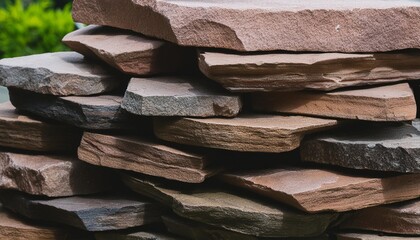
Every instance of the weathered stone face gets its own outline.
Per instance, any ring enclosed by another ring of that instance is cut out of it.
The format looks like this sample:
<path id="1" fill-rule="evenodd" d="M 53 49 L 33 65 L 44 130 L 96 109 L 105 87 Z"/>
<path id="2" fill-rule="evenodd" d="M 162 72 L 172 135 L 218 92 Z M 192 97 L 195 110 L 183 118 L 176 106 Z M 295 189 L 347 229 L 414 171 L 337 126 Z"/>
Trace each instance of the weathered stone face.
<path id="1" fill-rule="evenodd" d="M 204 78 L 186 77 L 164 77 L 142 78 L 131 78 L 122 103 L 122 107 L 133 114 L 145 116 L 178 116 L 201 117 L 233 117 L 237 115 L 241 109 L 242 103 L 239 96 L 233 95 L 218 86 L 214 85 Z"/>
<path id="2" fill-rule="evenodd" d="M 385 1 L 381 0 L 365 1 L 350 1 L 340 0 L 332 2 L 326 0 L 290 2 L 285 0 L 277 1 L 270 0 L 256 1 L 243 0 L 239 1 L 172 1 L 168 0 L 134 1 L 126 0 L 120 1 L 118 9 L 113 2 L 104 0 L 75 0 L 73 8 L 73 17 L 75 21 L 91 24 L 106 25 L 135 31 L 182 45 L 232 49 L 242 51 L 264 51 L 277 50 L 343 52 L 377 52 L 420 47 L 420 33 L 412 29 L 420 29 L 420 24 L 414 16 L 418 15 L 420 11 L 420 4 L 415 1 Z"/>
<path id="3" fill-rule="evenodd" d="M 418 237 L 398 236 L 393 236 L 380 234 L 370 233 L 338 233 L 340 234 L 336 234 L 337 240 L 416 240 L 419 238 Z"/>
<path id="4" fill-rule="evenodd" d="M 122 231 L 117 231 L 99 232 L 95 233 L 95 239 L 98 240 L 111 240 L 109 239 L 116 240 L 181 240 L 181 239 L 168 233 L 144 229 L 146 230 L 139 229 L 135 229 L 137 230 L 129 230 L 121 232 Z"/>
<path id="5" fill-rule="evenodd" d="M 307 138 L 302 142 L 301 151 L 302 160 L 305 161 L 336 165 L 348 168 L 361 169 L 366 169 L 378 171 L 388 171 L 414 173 L 420 173 L 420 132 L 416 128 L 409 124 L 399 123 L 391 125 L 389 124 L 369 124 L 357 123 L 359 124 L 344 127 L 331 132 L 318 134 Z"/>
<path id="6" fill-rule="evenodd" d="M 332 120 L 299 116 L 252 115 L 243 115 L 232 119 L 214 118 L 206 119 L 184 118 L 158 118 L 154 119 L 154 130 L 157 137 L 164 140 L 179 143 L 190 145 L 244 152 L 272 152 L 277 153 L 290 151 L 299 147 L 301 139 L 305 133 L 333 127 L 337 124 L 337 120 Z"/>
<path id="7" fill-rule="evenodd" d="M 89 26 L 70 33 L 63 38 L 63 42 L 73 50 L 89 57 L 98 58 L 122 72 L 132 75 L 146 75 L 185 71 L 195 63 L 195 53 L 193 49 L 184 48 L 167 42 L 149 38 L 129 31 L 113 28 L 98 26 Z"/>
<path id="8" fill-rule="evenodd" d="M 13 87 L 44 94 L 48 94 L 61 96 L 74 95 L 91 95 L 111 91 L 124 84 L 126 78 L 118 75 L 114 72 L 110 71 L 96 62 L 85 59 L 82 55 L 74 52 L 58 52 L 56 53 L 49 53 L 12 58 L 4 59 L 0 60 L 0 85 L 7 87 Z"/>
<path id="9" fill-rule="evenodd" d="M 263 93 L 254 94 L 252 101 L 255 110 L 269 112 L 311 115 L 323 117 L 327 117 L 374 121 L 406 121 L 415 119 L 417 110 L 416 103 L 413 93 L 410 87 L 406 82 L 401 84 L 353 90 L 347 90 L 324 93 L 308 91 L 295 92 Z"/>

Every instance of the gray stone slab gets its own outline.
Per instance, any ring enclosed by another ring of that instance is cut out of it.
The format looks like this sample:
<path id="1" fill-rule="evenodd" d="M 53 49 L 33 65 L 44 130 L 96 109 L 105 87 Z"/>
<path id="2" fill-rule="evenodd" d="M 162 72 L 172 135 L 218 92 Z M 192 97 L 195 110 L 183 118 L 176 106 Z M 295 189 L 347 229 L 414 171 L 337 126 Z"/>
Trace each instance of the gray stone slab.
<path id="1" fill-rule="evenodd" d="M 128 175 L 123 175 L 123 180 L 132 190 L 161 202 L 165 205 L 171 207 L 176 214 L 182 217 L 228 230 L 243 234 L 261 237 L 308 237 L 321 235 L 327 228 L 339 215 L 335 213 L 307 214 L 293 210 L 278 204 L 273 204 L 254 197 L 243 195 L 226 190 L 220 187 L 207 186 L 203 184 L 196 188 L 183 188 L 179 183 L 174 186 L 170 186 L 140 177 L 135 177 Z"/>
<path id="2" fill-rule="evenodd" d="M 207 80 L 194 77 L 182 76 L 184 77 L 165 77 L 143 78 L 132 78 L 127 89 L 121 107 L 134 114 L 145 116 L 179 116 L 202 117 L 213 117 L 217 116 L 230 117 L 236 116 L 239 112 L 242 105 L 240 97 L 230 94 L 225 90 L 207 81 Z"/>
<path id="3" fill-rule="evenodd" d="M 301 143 L 301 156 L 303 161 L 322 163 L 357 169 L 366 169 L 380 171 L 386 171 L 420 173 L 420 131 L 410 124 L 366 124 L 361 123 L 348 126 L 326 133 L 322 133 L 309 137 Z"/>
<path id="4" fill-rule="evenodd" d="M 14 87 L 40 93 L 64 96 L 69 95 L 91 95 L 110 91 L 124 84 L 125 78 L 116 74 L 116 73 L 93 61 L 88 60 L 78 53 L 72 52 L 58 52 L 56 53 L 49 53 L 12 58 L 4 59 L 0 60 L 0 85 L 7 87 Z"/>
<path id="5" fill-rule="evenodd" d="M 0 199 L 4 207 L 31 219 L 40 220 L 59 223 L 75 227 L 83 230 L 92 231 L 103 231 L 125 229 L 160 221 L 160 214 L 163 209 L 159 205 L 138 197 L 104 195 L 50 199 L 38 199 L 16 192 L 1 192 Z"/>

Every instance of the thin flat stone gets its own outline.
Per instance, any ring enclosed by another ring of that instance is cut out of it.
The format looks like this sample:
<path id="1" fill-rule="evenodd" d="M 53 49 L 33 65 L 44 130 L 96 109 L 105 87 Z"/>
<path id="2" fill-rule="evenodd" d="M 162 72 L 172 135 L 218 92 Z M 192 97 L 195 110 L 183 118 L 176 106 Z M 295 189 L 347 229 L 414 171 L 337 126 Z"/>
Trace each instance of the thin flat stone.
<path id="1" fill-rule="evenodd" d="M 117 88 L 125 82 L 124 78 L 107 69 L 102 65 L 84 58 L 80 53 L 70 52 L 57 52 L 4 59 L 0 60 L 0 85 L 7 87 L 12 87 L 40 93 L 63 96 L 72 95 L 91 95 L 110 91 Z"/>
<path id="2" fill-rule="evenodd" d="M 417 240 L 420 238 L 418 237 L 412 236 L 414 237 L 406 236 L 392 236 L 380 234 L 368 233 L 340 233 L 336 235 L 337 239 L 338 240 Z"/>
<path id="3" fill-rule="evenodd" d="M 239 112 L 242 105 L 240 97 L 230 94 L 225 90 L 203 79 L 184 76 L 186 77 L 165 77 L 143 78 L 131 78 L 122 103 L 122 107 L 133 114 L 147 116 L 179 116 L 202 117 L 213 117 L 217 116 L 230 117 L 236 116 Z"/>
<path id="4" fill-rule="evenodd" d="M 300 92 L 264 93 L 254 94 L 252 100 L 253 108 L 259 111 L 300 114 L 327 117 L 364 120 L 373 121 L 406 121 L 415 119 L 417 108 L 415 99 L 412 91 L 410 87 L 406 82 L 401 84 L 364 89 L 339 91 L 324 93 L 304 91 Z"/>
<path id="5" fill-rule="evenodd" d="M 13 214 L 4 211 L 4 209 L 0 209 L 0 239 L 20 240 L 60 240 L 67 239 L 68 235 L 66 231 L 53 227 L 49 227 L 41 226 L 37 224 L 30 223 L 19 218 Z"/>
<path id="6" fill-rule="evenodd" d="M 254 236 L 242 234 L 216 227 L 197 222 L 192 221 L 184 219 L 174 216 L 163 216 L 162 219 L 168 231 L 183 237 L 187 239 L 198 240 L 212 240 L 210 239 L 219 240 L 260 240 L 269 240 L 273 238 L 261 238 Z M 320 236 L 322 237 L 299 238 L 274 238 L 276 239 L 289 239 L 304 240 L 308 239 L 315 240 L 329 240 L 328 236 Z"/>
<path id="7" fill-rule="evenodd" d="M 348 168 L 359 169 L 366 169 L 380 171 L 390 171 L 399 172 L 420 173 L 420 131 L 411 125 L 407 124 L 366 124 L 360 123 L 356 125 L 347 126 L 337 130 L 318 134 L 306 139 L 302 142 L 300 152 L 303 161 L 315 162 L 326 164 L 336 165 Z"/>
<path id="8" fill-rule="evenodd" d="M 206 0 L 190 1 L 158 0 L 143 1 L 121 0 L 117 9 L 112 1 L 100 0 L 75 0 L 73 7 L 73 17 L 75 21 L 90 24 L 107 25 L 131 30 L 176 43 L 180 45 L 231 49 L 242 51 L 262 51 L 279 50 L 333 52 L 381 52 L 399 49 L 416 48 L 420 47 L 420 33 L 414 30 L 420 28 L 418 17 L 420 13 L 420 2 L 407 0 L 397 1 L 372 0 L 368 1 L 358 0 L 354 1 L 338 0 L 332 2 L 328 0 L 310 0 L 298 1 L 276 0 L 262 0 L 258 1 L 246 0 L 226 1 L 222 0 L 204 1 Z"/>
<path id="9" fill-rule="evenodd" d="M 210 187 L 203 184 L 195 189 L 184 189 L 178 184 L 172 187 L 152 181 L 137 177 L 127 175 L 123 175 L 123 182 L 134 191 L 152 198 L 163 203 L 163 204 L 171 207 L 176 214 L 182 217 L 199 222 L 222 228 L 239 233 L 261 237 L 307 237 L 320 235 L 324 232 L 331 222 L 337 218 L 338 214 L 333 213 L 311 214 L 306 214 L 292 210 L 277 204 L 273 204 L 248 196 L 242 196 L 231 191 L 224 190 L 220 188 Z"/>
<path id="10" fill-rule="evenodd" d="M 64 156 L 28 155 L 4 152 L 0 152 L 0 189 L 12 189 L 34 195 L 43 195 L 51 197 L 60 197 L 95 193 L 111 189 L 113 176 L 109 171 L 85 163 L 75 158 Z"/>
<path id="11" fill-rule="evenodd" d="M 71 151 L 77 148 L 80 142 L 81 135 L 81 131 L 68 126 L 44 122 L 19 114 L 10 102 L 7 102 L 0 104 L 0 146 L 25 150 L 40 151 L 46 152 L 51 151 Z"/>
<path id="12" fill-rule="evenodd" d="M 373 207 L 354 212 L 340 224 L 340 228 L 347 229 L 367 230 L 394 234 L 409 235 L 420 235 L 420 199 L 389 205 Z"/>
<path id="13" fill-rule="evenodd" d="M 95 233 L 95 239 L 98 240 L 181 240 L 181 239 L 163 232 L 159 232 L 147 230 L 132 230 L 127 233 L 123 232 L 112 231 L 108 232 L 99 232 Z"/>
<path id="14" fill-rule="evenodd" d="M 94 196 L 74 197 L 51 199 L 38 199 L 16 192 L 2 192 L 0 199 L 4 207 L 28 218 L 33 219 L 59 223 L 71 226 L 88 231 L 103 231 L 125 229 L 160 221 L 160 212 L 163 210 L 161 206 L 138 197 L 102 195 Z"/>
<path id="15" fill-rule="evenodd" d="M 244 115 L 231 119 L 214 118 L 208 119 L 180 118 L 158 118 L 154 119 L 154 131 L 157 137 L 164 140 L 179 143 L 190 145 L 213 148 L 247 152 L 283 152 L 290 151 L 299 147 L 301 139 L 305 133 L 329 128 L 337 124 L 337 120 L 331 120 L 299 116 L 252 115 Z"/>
<path id="16" fill-rule="evenodd" d="M 201 183 L 207 178 L 217 173 L 220 169 L 208 167 L 209 161 L 202 155 L 181 150 L 160 144 L 155 140 L 137 137 L 121 136 L 114 136 L 85 132 L 78 150 L 78 158 L 93 165 L 103 166 L 116 169 L 122 169 L 178 181 L 193 183 Z"/>
<path id="17" fill-rule="evenodd" d="M 284 169 L 275 169 L 228 173 L 223 175 L 222 179 L 226 182 L 239 187 L 247 189 L 275 200 L 292 206 L 304 211 L 312 213 L 317 212 L 331 211 L 342 212 L 390 203 L 413 199 L 420 197 L 420 175 L 416 174 L 401 175 L 392 177 L 361 177 L 328 170 L 316 169 L 309 169 L 288 168 Z"/>
<path id="18" fill-rule="evenodd" d="M 149 38 L 133 32 L 119 29 L 93 25 L 79 29 L 66 35 L 62 41 L 73 50 L 89 57 L 98 58 L 122 72 L 132 75 L 144 75 L 159 74 L 171 72 L 178 72 L 182 70 L 186 70 L 187 66 L 193 66 L 195 53 L 192 49 L 184 48 L 178 46 L 167 42 Z"/>
<path id="19" fill-rule="evenodd" d="M 270 53 L 244 54 L 205 52 L 199 54 L 199 65 L 201 72 L 209 78 L 218 82 L 227 89 L 237 92 L 276 91 L 293 91 L 306 89 L 331 90 L 346 87 L 389 83 L 404 80 L 416 80 L 420 78 L 420 71 L 418 64 L 420 57 L 420 51 L 413 50 L 389 53 L 359 54 L 331 53 Z"/>
<path id="20" fill-rule="evenodd" d="M 39 117 L 50 119 L 69 124 L 80 128 L 101 130 L 112 129 L 130 129 L 138 128 L 145 119 L 141 119 L 130 114 L 121 108 L 122 97 L 117 95 L 78 96 L 71 96 L 61 97 L 36 93 L 31 92 L 14 88 L 9 88 L 10 99 L 13 105 L 18 109 Z"/>

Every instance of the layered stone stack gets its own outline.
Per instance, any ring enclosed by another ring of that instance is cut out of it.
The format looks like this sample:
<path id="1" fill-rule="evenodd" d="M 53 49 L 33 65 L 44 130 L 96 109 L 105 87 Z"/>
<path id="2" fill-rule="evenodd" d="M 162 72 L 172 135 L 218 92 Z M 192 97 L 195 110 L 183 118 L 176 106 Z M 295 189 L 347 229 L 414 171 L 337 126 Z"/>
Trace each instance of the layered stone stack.
<path id="1" fill-rule="evenodd" d="M 0 202 L 0 239 L 167 239 L 282 239 L 403 240 L 420 238 L 420 122 L 416 117 L 420 90 L 420 3 L 413 1 L 355 1 L 335 0 L 275 1 L 269 0 L 255 1 L 87 0 L 74 0 L 73 12 L 74 21 L 92 25 L 68 34 L 62 41 L 74 52 L 50 53 L 0 60 L 0 85 L 8 87 L 11 103 L 0 105 Z"/>

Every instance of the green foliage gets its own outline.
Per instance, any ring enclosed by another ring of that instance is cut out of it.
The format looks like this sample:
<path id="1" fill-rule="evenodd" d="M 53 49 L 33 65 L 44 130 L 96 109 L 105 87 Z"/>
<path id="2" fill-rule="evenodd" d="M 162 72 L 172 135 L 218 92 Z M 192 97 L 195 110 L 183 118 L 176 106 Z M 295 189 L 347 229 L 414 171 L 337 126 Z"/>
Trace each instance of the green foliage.
<path id="1" fill-rule="evenodd" d="M 74 29 L 74 24 L 71 15 L 71 8 L 70 4 L 66 5 L 63 9 L 54 9 L 52 0 L 45 0 L 31 1 L 27 4 L 21 0 L 6 0 L 4 8 L 0 8 L 0 58 L 20 56 L 46 52 L 64 51 L 68 49 L 60 42 L 63 36 Z"/>

